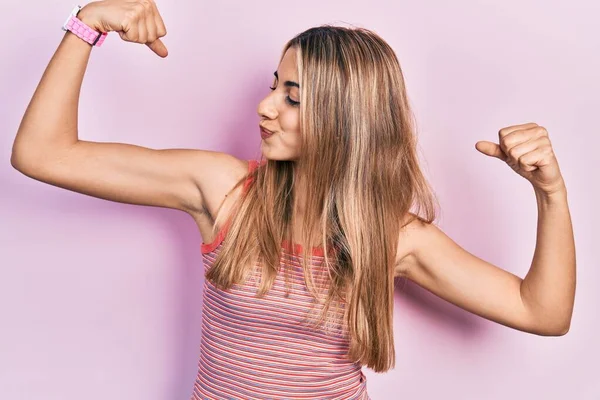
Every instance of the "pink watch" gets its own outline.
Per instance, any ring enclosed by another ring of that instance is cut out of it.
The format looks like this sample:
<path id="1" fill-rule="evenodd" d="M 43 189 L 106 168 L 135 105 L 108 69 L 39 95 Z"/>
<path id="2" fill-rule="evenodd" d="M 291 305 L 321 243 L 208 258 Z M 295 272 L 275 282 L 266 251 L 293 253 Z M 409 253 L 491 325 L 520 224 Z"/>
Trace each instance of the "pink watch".
<path id="1" fill-rule="evenodd" d="M 77 18 L 78 14 L 83 7 L 79 6 L 75 6 L 62 28 L 65 31 L 70 31 L 74 34 L 88 43 L 93 46 L 100 47 L 104 41 L 107 35 L 106 31 L 105 33 L 98 32 L 87 25 Z"/>

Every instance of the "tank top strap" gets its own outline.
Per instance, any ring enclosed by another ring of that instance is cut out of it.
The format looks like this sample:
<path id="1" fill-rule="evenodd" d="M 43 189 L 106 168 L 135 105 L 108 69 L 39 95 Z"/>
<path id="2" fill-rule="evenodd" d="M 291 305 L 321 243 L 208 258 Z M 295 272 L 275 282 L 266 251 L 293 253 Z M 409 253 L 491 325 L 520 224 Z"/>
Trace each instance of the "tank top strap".
<path id="1" fill-rule="evenodd" d="M 249 163 L 248 168 L 248 172 L 249 174 L 255 170 L 258 167 L 259 163 L 257 160 L 248 160 Z M 245 181 L 243 187 L 242 193 L 245 194 L 249 188 L 251 183 L 252 183 L 253 178 L 252 176 L 248 176 Z"/>

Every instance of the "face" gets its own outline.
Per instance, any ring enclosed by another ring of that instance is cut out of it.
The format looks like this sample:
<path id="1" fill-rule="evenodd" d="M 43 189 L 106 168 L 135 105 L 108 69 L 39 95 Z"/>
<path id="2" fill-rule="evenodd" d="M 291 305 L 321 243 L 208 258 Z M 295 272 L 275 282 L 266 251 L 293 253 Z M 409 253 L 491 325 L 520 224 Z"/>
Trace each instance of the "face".
<path id="1" fill-rule="evenodd" d="M 266 159 L 277 160 L 297 160 L 300 154 L 301 136 L 299 124 L 299 94 L 298 75 L 295 49 L 289 48 L 286 52 L 275 74 L 274 81 L 270 94 L 259 103 L 257 111 L 260 117 L 260 125 L 274 133 L 266 138 L 261 138 L 261 151 Z M 259 126 L 256 134 L 261 134 Z"/>

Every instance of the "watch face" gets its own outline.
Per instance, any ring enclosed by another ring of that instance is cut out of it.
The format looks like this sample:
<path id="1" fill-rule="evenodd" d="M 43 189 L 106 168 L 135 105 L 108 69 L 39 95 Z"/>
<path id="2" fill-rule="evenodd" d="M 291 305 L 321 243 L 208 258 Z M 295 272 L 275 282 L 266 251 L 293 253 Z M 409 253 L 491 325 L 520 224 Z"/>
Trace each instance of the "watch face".
<path id="1" fill-rule="evenodd" d="M 79 11 L 80 11 L 81 7 L 79 5 L 74 7 L 70 14 L 65 22 L 62 27 L 62 30 L 67 31 L 67 25 L 70 20 L 72 16 L 76 16 Z"/>

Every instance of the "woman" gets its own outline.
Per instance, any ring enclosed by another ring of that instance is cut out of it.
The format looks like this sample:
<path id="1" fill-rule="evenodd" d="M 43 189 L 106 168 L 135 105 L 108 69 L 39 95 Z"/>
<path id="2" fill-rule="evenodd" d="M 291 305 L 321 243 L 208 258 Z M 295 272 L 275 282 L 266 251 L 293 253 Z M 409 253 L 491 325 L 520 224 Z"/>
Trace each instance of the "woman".
<path id="1" fill-rule="evenodd" d="M 11 160 L 14 167 L 32 178 L 81 193 L 120 202 L 174 208 L 187 212 L 195 219 L 205 242 L 201 246 L 205 268 L 202 350 L 192 398 L 215 399 L 368 399 L 362 365 L 381 373 L 395 366 L 392 324 L 394 278 L 404 277 L 466 310 L 509 327 L 540 335 L 564 335 L 569 329 L 575 293 L 575 250 L 564 182 L 545 129 L 534 123 L 504 127 L 499 132 L 499 144 L 482 141 L 475 146 L 483 154 L 500 159 L 533 184 L 539 211 L 537 245 L 531 268 L 524 280 L 461 249 L 435 225 L 434 198 L 418 166 L 415 135 L 400 65 L 391 47 L 370 30 L 323 26 L 303 31 L 285 45 L 270 94 L 258 104 L 263 161 L 244 161 L 224 153 L 185 149 L 154 150 L 132 145 L 81 141 L 77 134 L 77 101 L 90 52 L 102 32 L 116 31 L 126 41 L 146 44 L 162 58 L 169 53 L 160 38 L 167 34 L 161 17 L 153 1 L 108 0 L 87 4 L 76 18 L 96 33 L 94 41 L 68 31 L 46 70 L 19 127 Z"/>

